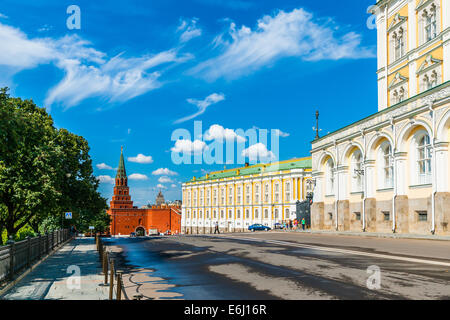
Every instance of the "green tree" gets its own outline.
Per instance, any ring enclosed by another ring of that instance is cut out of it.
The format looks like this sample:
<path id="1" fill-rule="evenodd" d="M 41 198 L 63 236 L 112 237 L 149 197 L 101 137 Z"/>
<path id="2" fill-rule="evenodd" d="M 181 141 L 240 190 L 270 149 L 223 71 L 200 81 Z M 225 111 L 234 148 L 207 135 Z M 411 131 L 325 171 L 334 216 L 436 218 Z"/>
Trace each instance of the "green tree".
<path id="1" fill-rule="evenodd" d="M 44 109 L 36 106 L 32 100 L 24 100 L 10 97 L 7 88 L 2 88 L 0 92 L 0 231 L 6 228 L 8 235 L 14 235 L 22 228 L 28 225 L 36 232 L 40 230 L 40 225 L 45 221 L 49 231 L 63 225 L 67 227 L 67 222 L 61 219 L 64 211 L 72 211 L 75 217 L 82 215 L 95 217 L 103 212 L 106 207 L 106 199 L 102 198 L 97 190 L 99 182 L 93 174 L 92 161 L 89 155 L 89 147 L 87 141 L 82 137 L 69 132 L 65 129 L 56 129 L 51 118 Z"/>

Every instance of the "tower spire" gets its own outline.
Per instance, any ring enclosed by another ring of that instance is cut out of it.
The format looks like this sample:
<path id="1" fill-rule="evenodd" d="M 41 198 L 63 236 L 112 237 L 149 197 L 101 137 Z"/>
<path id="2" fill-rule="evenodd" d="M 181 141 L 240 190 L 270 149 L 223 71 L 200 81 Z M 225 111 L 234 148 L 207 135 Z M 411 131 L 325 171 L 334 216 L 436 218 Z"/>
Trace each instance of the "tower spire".
<path id="1" fill-rule="evenodd" d="M 118 169 L 117 170 L 116 179 L 119 178 L 127 178 L 124 161 L 123 152 L 123 146 L 121 146 L 121 152 Z"/>

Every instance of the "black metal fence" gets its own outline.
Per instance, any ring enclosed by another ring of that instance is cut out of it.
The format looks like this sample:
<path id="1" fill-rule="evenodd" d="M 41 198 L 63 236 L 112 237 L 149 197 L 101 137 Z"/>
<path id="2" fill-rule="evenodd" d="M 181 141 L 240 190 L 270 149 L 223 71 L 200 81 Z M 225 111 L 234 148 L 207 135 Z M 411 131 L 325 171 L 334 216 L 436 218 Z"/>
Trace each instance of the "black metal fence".
<path id="1" fill-rule="evenodd" d="M 20 273 L 22 270 L 30 267 L 32 263 L 38 260 L 43 256 L 50 253 L 55 247 L 67 240 L 72 236 L 68 229 L 64 229 L 51 232 L 44 235 L 40 235 L 32 238 L 29 237 L 24 240 L 16 242 L 12 241 L 8 241 L 7 245 L 3 246 L 0 246 L 0 283 L 1 283 L 7 280 L 12 280 L 15 274 Z"/>

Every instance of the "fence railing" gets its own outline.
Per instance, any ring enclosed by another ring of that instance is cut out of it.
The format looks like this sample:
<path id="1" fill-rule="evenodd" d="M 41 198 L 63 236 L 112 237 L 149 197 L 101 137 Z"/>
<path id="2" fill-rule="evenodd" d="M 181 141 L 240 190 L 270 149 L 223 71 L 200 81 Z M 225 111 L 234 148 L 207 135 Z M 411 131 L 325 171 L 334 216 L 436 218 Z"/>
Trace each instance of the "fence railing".
<path id="1" fill-rule="evenodd" d="M 96 241 L 97 249 L 99 253 L 99 257 L 102 265 L 102 272 L 104 275 L 104 285 L 107 285 L 109 280 L 109 300 L 121 300 L 123 299 L 128 300 L 125 289 L 123 284 L 122 273 L 117 271 L 115 264 L 115 260 L 107 249 L 98 235 L 96 235 Z"/>
<path id="2" fill-rule="evenodd" d="M 9 240 L 5 246 L 0 246 L 0 283 L 7 281 L 12 280 L 16 274 L 20 273 L 23 270 L 29 268 L 32 264 L 43 256 L 50 253 L 55 247 L 67 240 L 72 236 L 68 229 L 64 229 L 55 231 L 34 237 L 28 237 L 24 240 L 16 242 Z"/>

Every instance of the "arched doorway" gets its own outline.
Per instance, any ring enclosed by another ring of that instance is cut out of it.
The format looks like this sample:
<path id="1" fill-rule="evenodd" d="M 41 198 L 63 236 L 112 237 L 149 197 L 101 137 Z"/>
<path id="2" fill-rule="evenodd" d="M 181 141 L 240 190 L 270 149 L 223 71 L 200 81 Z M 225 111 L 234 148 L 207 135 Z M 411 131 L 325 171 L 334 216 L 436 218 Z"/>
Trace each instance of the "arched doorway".
<path id="1" fill-rule="evenodd" d="M 135 231 L 137 237 L 138 236 L 145 236 L 146 232 L 145 234 L 145 229 L 142 227 L 137 227 Z"/>

